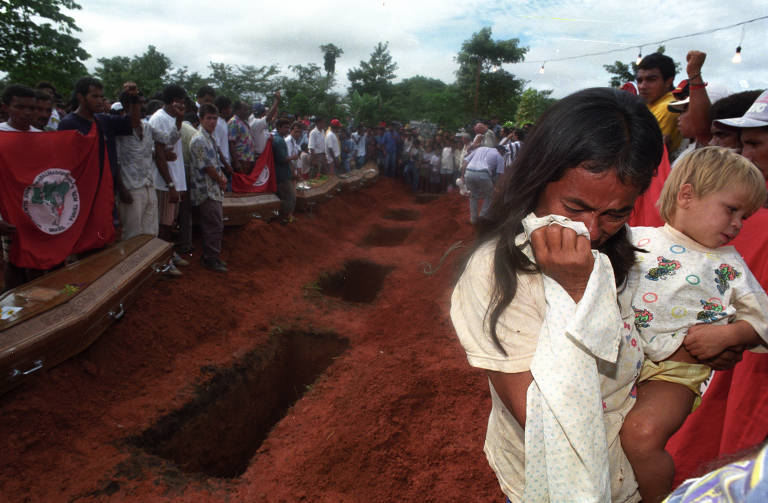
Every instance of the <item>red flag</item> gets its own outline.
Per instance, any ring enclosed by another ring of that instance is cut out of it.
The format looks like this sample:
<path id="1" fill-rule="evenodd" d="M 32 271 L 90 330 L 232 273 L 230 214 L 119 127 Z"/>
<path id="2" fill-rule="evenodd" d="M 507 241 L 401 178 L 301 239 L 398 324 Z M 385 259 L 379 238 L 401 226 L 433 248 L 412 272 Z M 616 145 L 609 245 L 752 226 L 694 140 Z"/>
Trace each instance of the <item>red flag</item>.
<path id="1" fill-rule="evenodd" d="M 39 133 L 0 132 L 0 211 L 4 220 L 16 226 L 17 231 L 13 238 L 10 254 L 11 262 L 17 266 L 36 269 L 48 269 L 62 263 L 68 255 L 102 247 L 113 240 L 115 233 L 112 218 L 114 202 L 112 178 L 106 151 L 103 156 L 103 167 L 100 167 L 99 140 L 96 127 L 92 127 L 87 137 L 74 130 Z"/>
<path id="2" fill-rule="evenodd" d="M 232 191 L 238 193 L 252 193 L 277 192 L 277 186 L 272 148 L 272 139 L 269 138 L 263 151 L 258 158 L 253 169 L 250 174 L 238 173 L 233 173 L 232 182 Z"/>

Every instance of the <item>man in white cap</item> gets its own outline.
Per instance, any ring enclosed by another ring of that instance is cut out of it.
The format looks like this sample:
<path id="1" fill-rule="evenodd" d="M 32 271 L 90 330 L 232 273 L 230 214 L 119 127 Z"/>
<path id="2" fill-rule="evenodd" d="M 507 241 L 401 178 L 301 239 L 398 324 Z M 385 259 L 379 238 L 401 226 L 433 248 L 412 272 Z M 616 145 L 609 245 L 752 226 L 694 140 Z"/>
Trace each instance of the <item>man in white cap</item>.
<path id="1" fill-rule="evenodd" d="M 742 146 L 742 155 L 752 161 L 762 172 L 768 180 L 768 91 L 764 91 L 742 117 L 716 120 L 715 124 L 739 129 Z"/>

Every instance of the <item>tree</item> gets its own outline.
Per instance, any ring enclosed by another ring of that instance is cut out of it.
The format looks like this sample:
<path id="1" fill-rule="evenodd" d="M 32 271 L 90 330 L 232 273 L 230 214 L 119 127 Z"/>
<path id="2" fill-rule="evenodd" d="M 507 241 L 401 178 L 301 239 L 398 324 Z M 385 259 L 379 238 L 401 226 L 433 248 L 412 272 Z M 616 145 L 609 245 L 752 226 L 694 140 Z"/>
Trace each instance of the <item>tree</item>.
<path id="1" fill-rule="evenodd" d="M 320 107 L 324 103 L 328 104 L 328 96 L 332 94 L 331 89 L 333 81 L 333 76 L 323 75 L 320 67 L 312 62 L 306 65 L 294 65 L 288 66 L 296 77 L 282 77 L 278 79 L 278 85 L 282 91 L 281 104 L 281 109 L 293 114 L 308 115 L 326 114 L 321 110 L 335 109 L 335 105 L 330 107 L 326 106 Z M 337 96 L 331 100 L 334 104 L 338 103 L 340 97 Z"/>
<path id="2" fill-rule="evenodd" d="M 81 9 L 80 5 L 73 0 L 4 0 L 0 5 L 0 71 L 7 72 L 8 81 L 34 85 L 37 81 L 44 80 L 50 81 L 62 92 L 70 90 L 75 80 L 87 73 L 83 64 L 90 56 L 80 45 L 80 40 L 72 34 L 80 30 L 76 25 L 73 18 L 62 13 L 61 9 Z"/>
<path id="3" fill-rule="evenodd" d="M 331 43 L 320 46 L 320 50 L 324 53 L 324 68 L 326 72 L 327 76 L 331 76 L 335 74 L 335 67 L 336 59 L 342 55 L 345 52 L 340 48 Z"/>
<path id="4" fill-rule="evenodd" d="M 169 78 L 170 82 L 179 85 L 185 89 L 190 96 L 195 96 L 197 92 L 202 86 L 211 84 L 211 79 L 207 77 L 203 77 L 199 72 L 195 72 L 189 73 L 188 68 L 186 66 L 175 69 Z"/>
<path id="5" fill-rule="evenodd" d="M 627 64 L 617 60 L 612 64 L 603 65 L 604 69 L 610 74 L 612 75 L 609 82 L 612 87 L 619 87 L 627 82 L 632 82 L 635 80 L 637 72 L 637 62 L 633 61 Z M 663 54 L 665 53 L 665 45 L 658 46 L 657 52 Z M 675 67 L 676 73 L 680 72 L 681 68 L 679 63 L 675 61 Z"/>
<path id="6" fill-rule="evenodd" d="M 279 69 L 277 65 L 273 65 L 257 67 L 250 65 L 232 65 L 221 63 L 210 62 L 209 66 L 211 70 L 210 83 L 217 89 L 217 93 L 233 99 L 242 99 L 248 101 L 254 101 L 264 96 L 271 95 L 273 90 L 277 88 L 275 76 L 279 74 Z"/>
<path id="7" fill-rule="evenodd" d="M 355 120 L 356 124 L 366 124 L 370 125 L 375 123 L 377 119 L 381 118 L 380 112 L 381 108 L 381 95 L 361 94 L 354 90 L 349 97 L 349 106 L 351 115 Z"/>
<path id="8" fill-rule="evenodd" d="M 553 91 L 549 90 L 538 91 L 532 88 L 528 88 L 522 93 L 515 117 L 515 123 L 519 128 L 526 124 L 535 124 L 541 115 L 553 104 L 558 100 L 549 97 Z"/>
<path id="9" fill-rule="evenodd" d="M 162 90 L 164 84 L 171 80 L 172 61 L 166 55 L 158 51 L 155 46 L 149 44 L 146 53 L 132 57 L 116 56 L 108 58 L 99 58 L 95 74 L 102 82 L 106 95 L 111 98 L 117 98 L 122 89 L 122 84 L 127 81 L 134 81 L 144 93 L 148 97 Z"/>
<path id="10" fill-rule="evenodd" d="M 517 38 L 495 41 L 491 38 L 492 32 L 491 27 L 486 27 L 473 34 L 471 38 L 464 41 L 456 59 L 460 66 L 457 72 L 457 82 L 460 88 L 467 94 L 472 96 L 472 113 L 476 118 L 479 112 L 489 113 L 491 109 L 487 94 L 490 88 L 486 85 L 484 90 L 480 87 L 482 81 L 499 80 L 490 77 L 490 74 L 497 73 L 503 63 L 516 63 L 522 61 L 528 49 L 523 47 L 518 47 L 519 42 Z M 506 101 L 520 89 L 513 89 L 508 93 L 503 93 Z M 515 78 L 512 74 L 505 72 L 505 81 L 508 77 Z M 498 96 L 492 101 L 498 101 Z M 485 102 L 481 108 L 481 102 Z M 522 87 L 522 81 L 519 86 Z"/>
<path id="11" fill-rule="evenodd" d="M 361 61 L 359 67 L 349 70 L 347 76 L 350 83 L 349 93 L 352 94 L 355 90 L 361 95 L 366 93 L 372 95 L 378 94 L 384 99 L 390 98 L 392 91 L 392 82 L 396 76 L 394 72 L 399 66 L 393 62 L 388 49 L 388 42 L 385 43 L 379 42 L 371 53 L 369 61 Z"/>

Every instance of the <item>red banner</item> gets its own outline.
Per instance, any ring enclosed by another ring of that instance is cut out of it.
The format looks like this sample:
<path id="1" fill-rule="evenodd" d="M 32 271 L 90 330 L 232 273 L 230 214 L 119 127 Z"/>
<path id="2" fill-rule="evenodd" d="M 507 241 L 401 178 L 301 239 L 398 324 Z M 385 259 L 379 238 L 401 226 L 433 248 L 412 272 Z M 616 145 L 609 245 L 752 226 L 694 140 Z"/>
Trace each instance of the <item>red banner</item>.
<path id="1" fill-rule="evenodd" d="M 277 186 L 272 148 L 272 140 L 270 136 L 267 142 L 264 150 L 258 158 L 253 169 L 250 174 L 238 173 L 233 173 L 232 184 L 232 190 L 236 193 L 253 193 L 276 192 Z"/>
<path id="2" fill-rule="evenodd" d="M 103 168 L 100 168 L 98 131 L 94 126 L 86 137 L 75 131 L 65 131 L 38 133 L 0 132 L 0 212 L 4 220 L 16 226 L 10 251 L 11 262 L 21 268 L 48 269 L 61 263 L 69 255 L 103 247 L 114 239 L 115 232 L 112 213 L 114 204 L 113 185 L 107 155 L 104 151 Z"/>

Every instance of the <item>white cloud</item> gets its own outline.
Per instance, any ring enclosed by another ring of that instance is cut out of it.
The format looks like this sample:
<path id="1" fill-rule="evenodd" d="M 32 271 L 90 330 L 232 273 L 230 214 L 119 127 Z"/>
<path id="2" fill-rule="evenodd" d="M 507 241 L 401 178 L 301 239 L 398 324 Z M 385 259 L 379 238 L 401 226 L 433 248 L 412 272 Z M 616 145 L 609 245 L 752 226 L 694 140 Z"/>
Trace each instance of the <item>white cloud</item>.
<path id="1" fill-rule="evenodd" d="M 144 52 L 150 43 L 171 58 L 175 65 L 206 74 L 208 61 L 257 65 L 278 64 L 285 73 L 290 65 L 314 62 L 322 66 L 321 44 L 332 42 L 345 51 L 336 63 L 340 89 L 347 87 L 346 72 L 368 58 L 377 41 L 388 41 L 399 79 L 419 74 L 451 82 L 457 67 L 453 59 L 463 41 L 485 25 L 492 25 L 495 39 L 518 37 L 528 48 L 527 61 L 547 60 L 544 75 L 538 73 L 540 62 L 504 66 L 539 89 L 554 89 L 554 95 L 559 97 L 585 87 L 607 85 L 610 76 L 601 66 L 619 59 L 627 63 L 637 57 L 638 45 L 730 24 L 768 13 L 762 0 L 743 0 L 736 9 L 732 3 L 709 0 L 678 0 L 672 9 L 668 1 L 651 0 L 629 7 L 627 3 L 604 0 L 525 0 L 514 1 L 400 0 L 301 2 L 292 3 L 185 0 L 168 0 L 164 2 L 115 0 L 81 0 L 82 9 L 70 12 L 82 30 L 83 47 L 94 56 L 86 65 L 94 69 L 97 57 L 130 56 Z M 683 64 L 688 49 L 696 48 L 709 53 L 703 73 L 706 79 L 740 91 L 745 80 L 751 88 L 768 88 L 768 54 L 763 51 L 768 30 L 768 19 L 747 25 L 744 32 L 742 65 L 729 62 L 742 34 L 740 28 L 665 43 L 668 54 Z M 552 60 L 614 48 L 624 49 L 618 53 L 557 62 Z M 642 47 L 643 55 L 654 50 L 653 44 Z"/>

